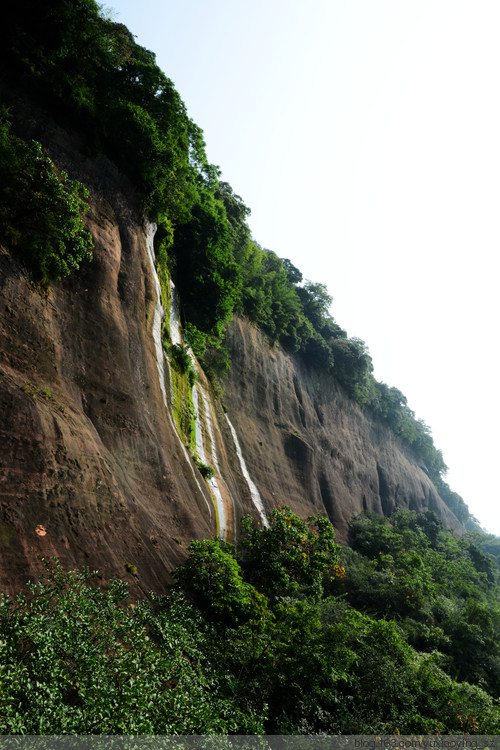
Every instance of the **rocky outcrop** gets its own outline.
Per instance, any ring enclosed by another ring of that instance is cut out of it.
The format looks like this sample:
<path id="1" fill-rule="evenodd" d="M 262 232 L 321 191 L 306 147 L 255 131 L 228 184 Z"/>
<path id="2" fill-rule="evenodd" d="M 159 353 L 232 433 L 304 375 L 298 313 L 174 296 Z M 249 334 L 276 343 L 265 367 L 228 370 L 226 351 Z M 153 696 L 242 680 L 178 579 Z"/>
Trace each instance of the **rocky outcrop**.
<path id="1" fill-rule="evenodd" d="M 339 539 L 345 542 L 350 515 L 365 509 L 387 514 L 397 507 L 435 510 L 449 526 L 459 526 L 424 472 L 386 428 L 372 422 L 338 390 L 331 379 L 311 372 L 300 360 L 287 356 L 279 346 L 270 347 L 264 335 L 243 320 L 235 320 L 227 331 L 233 366 L 224 386 L 224 408 L 200 371 L 197 386 L 200 451 L 216 469 L 215 483 L 203 479 L 177 433 L 170 409 L 168 367 L 162 394 L 153 328 L 157 291 L 147 247 L 147 233 L 133 191 L 108 161 L 84 159 L 75 140 L 47 124 L 44 131 L 31 134 L 51 146 L 51 157 L 92 189 L 88 226 L 95 240 L 94 260 L 64 282 L 54 283 L 47 292 L 36 288 L 5 248 L 0 255 L 0 589 L 13 592 L 41 571 L 40 557 L 57 556 L 65 567 L 86 564 L 101 571 L 103 577 L 119 576 L 129 579 L 134 592 L 166 589 L 170 570 L 183 559 L 190 538 L 211 536 L 221 530 L 231 539 L 242 513 L 251 513 L 260 519 L 259 502 L 267 512 L 286 503 L 303 517 L 321 510 L 332 519 Z"/>

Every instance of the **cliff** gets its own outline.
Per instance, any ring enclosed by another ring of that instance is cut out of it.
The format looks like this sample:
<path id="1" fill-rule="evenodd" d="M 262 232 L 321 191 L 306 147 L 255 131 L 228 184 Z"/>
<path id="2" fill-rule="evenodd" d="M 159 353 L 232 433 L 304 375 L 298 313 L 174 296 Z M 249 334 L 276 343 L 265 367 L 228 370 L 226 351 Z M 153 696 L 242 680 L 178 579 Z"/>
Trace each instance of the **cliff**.
<path id="1" fill-rule="evenodd" d="M 173 405 L 177 397 L 160 338 L 159 288 L 153 265 L 153 229 L 144 224 L 134 191 L 108 160 L 83 157 L 78 140 L 51 125 L 32 122 L 30 134 L 49 144 L 53 160 L 92 189 L 88 225 L 95 241 L 94 260 L 66 281 L 54 283 L 44 292 L 34 285 L 5 247 L 0 256 L 0 584 L 2 591 L 15 591 L 41 571 L 40 557 L 57 556 L 65 566 L 87 565 L 100 570 L 105 579 L 116 575 L 130 579 L 134 589 L 164 591 L 172 568 L 183 559 L 189 539 L 220 533 L 231 539 L 242 513 L 252 513 L 266 522 L 263 513 L 286 503 L 302 516 L 322 511 L 332 519 L 339 541 L 345 541 L 350 516 L 366 508 L 386 515 L 396 507 L 436 511 L 446 525 L 459 528 L 458 522 L 440 499 L 427 475 L 388 429 L 371 421 L 330 379 L 307 368 L 301 360 L 289 356 L 277 345 L 271 348 L 265 336 L 243 319 L 235 319 L 226 334 L 233 366 L 224 382 L 222 399 L 214 394 L 201 369 L 192 393 L 196 444 L 187 447 Z M 214 479 L 204 479 L 191 455 L 216 468 Z M 174 344 L 178 335 L 173 305 L 169 331 Z"/>
<path id="2" fill-rule="evenodd" d="M 244 444 L 244 451 L 258 483 L 266 509 L 286 502 L 301 516 L 315 512 L 327 513 L 337 531 L 338 540 L 345 543 L 349 522 L 353 514 L 366 510 L 389 516 L 398 507 L 422 512 L 430 509 L 438 514 L 446 526 L 458 528 L 457 520 L 440 498 L 427 474 L 417 464 L 411 454 L 388 428 L 372 420 L 340 391 L 332 378 L 306 367 L 302 361 L 288 356 L 280 347 L 270 348 L 261 332 L 238 319 L 228 331 L 232 365 L 225 392 L 228 409 Z"/>

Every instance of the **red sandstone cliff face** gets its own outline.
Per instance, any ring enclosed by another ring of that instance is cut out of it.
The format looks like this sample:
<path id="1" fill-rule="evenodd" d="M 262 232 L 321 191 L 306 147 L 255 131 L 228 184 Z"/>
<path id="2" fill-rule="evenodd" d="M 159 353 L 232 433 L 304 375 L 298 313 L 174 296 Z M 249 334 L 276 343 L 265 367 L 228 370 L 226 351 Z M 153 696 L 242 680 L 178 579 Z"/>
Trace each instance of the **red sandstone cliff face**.
<path id="1" fill-rule="evenodd" d="M 185 557 L 185 547 L 191 538 L 213 536 L 222 513 L 227 536 L 231 538 L 242 514 L 250 512 L 259 518 L 254 492 L 259 492 L 267 512 L 286 503 L 303 517 L 321 510 L 331 518 L 340 540 L 345 541 L 350 517 L 365 508 L 388 514 L 395 506 L 436 511 L 448 526 L 459 526 L 434 490 L 430 480 L 386 429 L 371 422 L 337 390 L 332 381 L 313 374 L 277 347 L 270 348 L 264 336 L 242 320 L 235 321 L 227 333 L 233 365 L 225 384 L 225 407 L 238 436 L 247 472 L 246 476 L 225 414 L 201 372 L 197 386 L 209 410 L 200 412 L 201 433 L 209 463 L 218 467 L 219 507 L 208 483 L 202 479 L 180 443 L 161 393 L 152 328 L 156 294 L 153 274 L 146 249 L 146 232 L 131 189 L 107 161 L 90 162 L 79 155 L 77 145 L 59 130 L 48 127 L 32 136 L 51 143 L 51 156 L 91 189 L 91 209 L 87 224 L 95 240 L 94 260 L 65 282 L 55 283 L 46 294 L 35 288 L 5 248 L 0 255 L 0 590 L 14 592 L 42 570 L 38 556 L 57 556 L 66 567 L 86 564 L 101 571 L 104 580 L 116 575 L 130 580 L 134 592 L 166 589 L 170 570 Z M 126 571 L 125 563 L 137 566 L 137 576 Z"/>
<path id="2" fill-rule="evenodd" d="M 184 557 L 179 542 L 188 538 L 213 535 L 214 525 L 207 512 L 209 496 L 202 496 L 166 416 L 160 389 L 151 330 L 151 314 L 156 300 L 149 261 L 145 249 L 145 232 L 134 206 L 134 196 L 105 163 L 107 174 L 99 174 L 100 166 L 82 162 L 72 168 L 73 176 L 85 175 L 93 190 L 88 226 L 95 240 L 94 260 L 64 283 L 54 283 L 47 294 L 38 292 L 7 253 L 0 255 L 0 583 L 2 590 L 17 589 L 41 569 L 36 555 L 59 557 L 65 566 L 87 565 L 102 570 L 105 577 L 126 575 L 125 562 L 136 564 L 142 586 L 164 590 L 170 569 Z M 68 167 L 71 146 L 59 133 L 58 155 Z M 107 197 L 97 186 L 104 175 Z"/>
<path id="3" fill-rule="evenodd" d="M 267 509 L 286 502 L 301 516 L 320 511 L 327 514 L 337 531 L 337 540 L 346 542 L 349 521 L 353 514 L 368 510 L 387 515 L 398 507 L 417 511 L 434 510 L 447 526 L 459 529 L 459 524 L 437 493 L 430 479 L 400 442 L 387 428 L 371 420 L 341 393 L 331 378 L 311 371 L 299 359 L 287 356 L 279 346 L 270 349 L 262 332 L 238 319 L 227 332 L 233 368 L 225 389 L 226 404 L 241 438 L 242 446 Z"/>

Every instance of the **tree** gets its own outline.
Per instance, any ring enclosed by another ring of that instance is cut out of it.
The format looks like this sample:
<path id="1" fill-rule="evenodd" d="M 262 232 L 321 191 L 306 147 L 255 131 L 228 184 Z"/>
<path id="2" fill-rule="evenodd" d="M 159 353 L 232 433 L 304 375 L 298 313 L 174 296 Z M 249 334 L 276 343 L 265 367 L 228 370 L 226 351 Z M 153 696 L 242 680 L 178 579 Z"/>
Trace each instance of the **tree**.
<path id="1" fill-rule="evenodd" d="M 202 609 L 218 622 L 231 627 L 251 621 L 269 618 L 266 599 L 252 586 L 243 580 L 240 567 L 234 556 L 234 550 L 230 545 L 218 539 L 192 541 L 189 547 L 189 557 L 185 566 L 175 569 L 174 574 L 198 605 Z"/>
<path id="2" fill-rule="evenodd" d="M 291 283 L 296 285 L 302 283 L 303 276 L 299 269 L 294 266 L 289 259 L 283 259 L 283 265 L 285 269 L 288 279 Z"/>
<path id="3" fill-rule="evenodd" d="M 331 319 L 329 309 L 332 303 L 333 299 L 329 293 L 325 284 L 306 281 L 303 286 L 297 288 L 297 293 L 302 303 L 303 310 L 305 315 L 312 325 L 315 330 L 321 333 L 324 327 Z"/>
<path id="4" fill-rule="evenodd" d="M 250 240 L 250 231 L 248 226 L 246 220 L 250 213 L 250 209 L 245 205 L 241 197 L 235 194 L 231 186 L 227 182 L 219 181 L 214 193 L 217 200 L 223 203 L 230 228 L 233 258 L 238 262 L 241 262 L 245 254 L 247 246 Z"/>
<path id="5" fill-rule="evenodd" d="M 175 257 L 175 279 L 183 301 L 183 310 L 185 318 L 209 339 L 220 341 L 226 325 L 231 318 L 241 283 L 239 268 L 232 258 L 231 240 L 224 209 L 209 193 L 204 193 L 202 200 L 191 209 L 191 217 L 189 221 L 176 227 L 172 252 Z M 204 353 L 196 350 L 197 355 Z"/>
<path id="6" fill-rule="evenodd" d="M 358 339 L 336 338 L 331 338 L 330 343 L 333 352 L 334 364 L 334 374 L 341 384 L 347 391 L 351 397 L 355 397 L 359 389 L 364 386 L 367 377 L 371 372 L 373 368 L 371 358 L 364 342 Z"/>
<path id="7" fill-rule="evenodd" d="M 320 515 L 303 520 L 291 512 L 289 507 L 285 506 L 273 511 L 269 527 L 264 529 L 256 525 L 251 516 L 242 518 L 242 532 L 237 551 L 237 556 L 246 579 L 256 585 L 273 601 L 280 597 L 303 595 L 318 599 L 322 596 L 324 577 L 342 574 L 338 561 L 339 546 L 335 542 L 335 535 L 330 520 Z"/>
<path id="8" fill-rule="evenodd" d="M 28 143 L 12 134 L 6 112 L 0 112 L 0 240 L 23 260 L 37 279 L 45 283 L 65 277 L 73 270 L 77 270 L 83 261 L 92 259 L 93 239 L 84 226 L 83 216 L 89 208 L 85 201 L 89 193 L 79 182 L 70 180 L 65 172 L 57 170 L 51 159 L 44 154 L 41 144 L 34 141 Z"/>

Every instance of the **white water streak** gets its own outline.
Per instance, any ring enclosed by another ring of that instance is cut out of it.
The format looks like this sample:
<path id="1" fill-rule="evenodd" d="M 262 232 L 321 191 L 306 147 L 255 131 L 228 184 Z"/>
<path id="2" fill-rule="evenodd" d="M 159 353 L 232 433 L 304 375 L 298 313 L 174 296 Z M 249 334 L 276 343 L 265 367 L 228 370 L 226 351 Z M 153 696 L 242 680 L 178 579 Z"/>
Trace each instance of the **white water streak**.
<path id="1" fill-rule="evenodd" d="M 260 514 L 263 526 L 268 527 L 269 525 L 265 513 L 261 496 L 256 486 L 252 480 L 243 457 L 241 449 L 235 429 L 226 414 L 226 418 L 232 434 L 242 473 L 247 482 L 250 492 L 252 500 L 259 513 Z"/>
<path id="2" fill-rule="evenodd" d="M 164 313 L 161 303 L 161 289 L 155 265 L 154 241 L 154 237 L 156 230 L 156 225 L 152 223 L 147 225 L 146 234 L 146 246 L 155 285 L 156 297 L 156 302 L 153 319 L 152 331 L 155 348 L 158 373 L 163 399 L 171 425 L 178 439 L 183 452 L 199 490 L 203 497 L 207 505 L 211 518 L 212 516 L 212 509 L 208 501 L 195 473 L 191 459 L 182 439 L 178 432 L 167 402 L 165 383 L 164 356 L 161 332 Z"/>
<path id="3" fill-rule="evenodd" d="M 206 464 L 204 449 L 202 428 L 199 411 L 199 398 L 197 386 L 195 384 L 192 388 L 192 397 L 195 420 L 195 433 L 196 451 L 199 458 Z"/>
<path id="4" fill-rule="evenodd" d="M 215 439 L 212 420 L 211 415 L 210 407 L 208 399 L 204 391 L 202 389 L 202 397 L 204 404 L 205 417 L 208 433 L 210 438 L 211 446 L 211 456 L 213 464 L 220 476 L 221 473 L 217 455 Z"/>
<path id="5" fill-rule="evenodd" d="M 154 242 L 154 237 L 156 230 L 156 224 L 148 223 L 146 231 L 146 246 L 152 270 L 156 294 L 156 301 L 153 319 L 152 331 L 155 347 L 157 367 L 159 375 L 160 386 L 162 393 L 165 406 L 167 407 L 167 401 L 165 385 L 165 376 L 163 363 L 164 357 L 161 336 L 162 322 L 164 318 L 164 311 L 161 304 L 161 289 L 155 265 Z"/>
<path id="6" fill-rule="evenodd" d="M 205 420 L 211 444 L 210 457 L 211 461 L 220 477 L 221 474 L 217 456 L 216 446 L 209 402 L 204 390 L 201 389 L 202 398 L 204 406 Z M 220 491 L 215 475 L 209 482 L 216 501 L 218 520 L 218 536 L 225 539 L 227 525 L 223 500 Z"/>
<path id="7" fill-rule="evenodd" d="M 182 346 L 182 339 L 180 321 L 178 313 L 178 306 L 177 291 L 172 281 L 170 281 L 170 315 L 169 319 L 170 327 L 170 335 L 172 344 Z"/>

